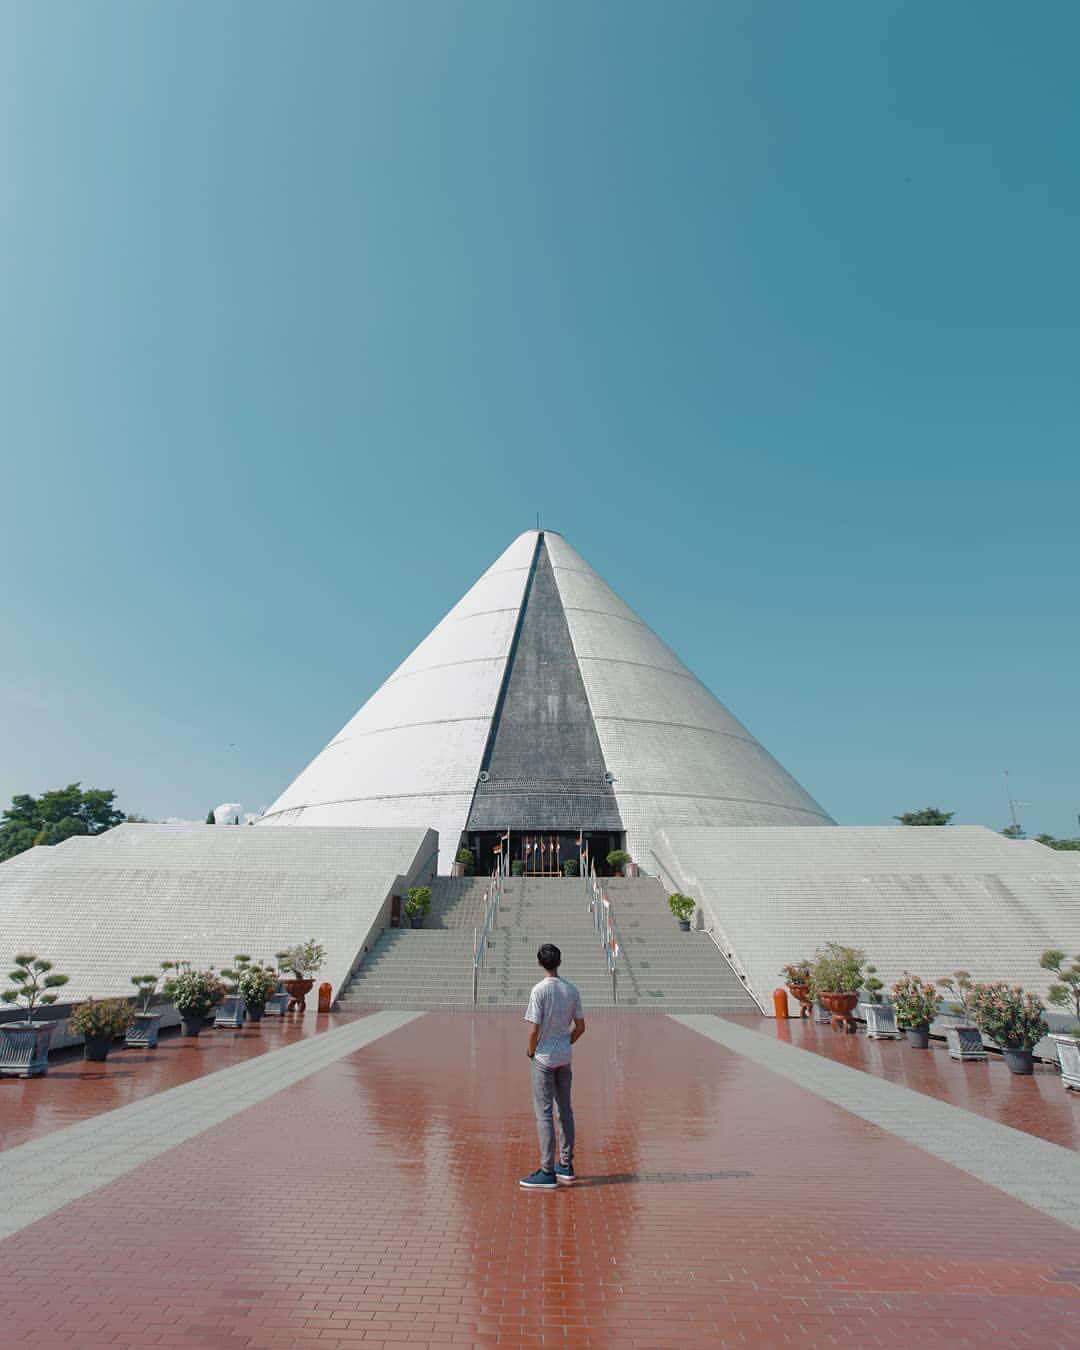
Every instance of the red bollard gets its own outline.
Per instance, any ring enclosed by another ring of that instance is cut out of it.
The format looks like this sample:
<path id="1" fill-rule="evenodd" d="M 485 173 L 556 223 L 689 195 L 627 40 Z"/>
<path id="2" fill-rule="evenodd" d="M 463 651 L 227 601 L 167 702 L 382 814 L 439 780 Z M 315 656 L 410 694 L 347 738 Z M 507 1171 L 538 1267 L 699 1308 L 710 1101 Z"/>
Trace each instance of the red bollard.
<path id="1" fill-rule="evenodd" d="M 778 1019 L 787 1019 L 789 1016 L 788 997 L 786 989 L 775 989 L 773 997 L 774 1016 Z"/>
<path id="2" fill-rule="evenodd" d="M 318 1014 L 324 1014 L 329 1013 L 331 1009 L 332 996 L 332 985 L 328 982 L 324 982 L 319 986 L 318 997 Z"/>

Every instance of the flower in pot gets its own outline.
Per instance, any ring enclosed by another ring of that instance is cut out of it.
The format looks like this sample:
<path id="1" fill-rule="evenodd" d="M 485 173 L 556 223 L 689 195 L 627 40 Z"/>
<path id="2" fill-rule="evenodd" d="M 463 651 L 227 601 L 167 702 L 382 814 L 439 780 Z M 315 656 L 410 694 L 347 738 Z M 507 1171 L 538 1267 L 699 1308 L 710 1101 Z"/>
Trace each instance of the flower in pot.
<path id="1" fill-rule="evenodd" d="M 867 1025 L 867 1034 L 870 1039 L 899 1039 L 901 1034 L 897 1027 L 894 1007 L 889 1003 L 884 1002 L 882 995 L 884 984 L 877 976 L 877 971 L 875 965 L 869 964 L 865 967 L 862 987 L 866 997 L 859 1006 Z"/>
<path id="2" fill-rule="evenodd" d="M 165 994 L 171 998 L 181 1017 L 184 1036 L 199 1036 L 208 1013 L 225 997 L 226 987 L 213 970 L 199 971 L 193 970 L 188 962 L 177 962 L 169 965 L 176 973 L 167 980 L 164 989 Z"/>
<path id="3" fill-rule="evenodd" d="M 915 1048 L 929 1048 L 929 1027 L 936 1016 L 941 997 L 934 985 L 905 971 L 899 981 L 892 986 L 897 1025 L 905 1031 L 909 1045 Z"/>
<path id="4" fill-rule="evenodd" d="M 1080 1089 L 1080 955 L 1075 956 L 1070 966 L 1066 964 L 1067 958 L 1064 952 L 1057 949 L 1048 949 L 1041 957 L 1039 965 L 1055 974 L 1060 982 L 1052 984 L 1048 991 L 1048 1001 L 1055 1006 L 1072 1011 L 1077 1023 L 1072 1029 L 1051 1037 L 1057 1048 L 1062 1074 L 1063 1085 L 1067 1088 Z"/>
<path id="5" fill-rule="evenodd" d="M 672 893 L 668 898 L 668 903 L 672 913 L 678 922 L 679 928 L 683 931 L 689 931 L 696 907 L 696 903 L 693 898 L 680 893 Z"/>
<path id="6" fill-rule="evenodd" d="M 947 991 L 952 1001 L 949 1010 L 957 1020 L 945 1025 L 946 1041 L 950 1057 L 960 1061 L 987 1061 L 987 1052 L 983 1044 L 982 1033 L 975 1021 L 972 1005 L 972 992 L 974 987 L 970 973 L 965 970 L 955 970 L 951 975 L 938 978 L 937 985 Z"/>
<path id="7" fill-rule="evenodd" d="M 566 859 L 562 865 L 563 876 L 567 878 L 576 878 L 580 876 L 580 865 L 578 859 Z"/>
<path id="8" fill-rule="evenodd" d="M 68 1021 L 72 1032 L 84 1038 L 84 1060 L 102 1063 L 106 1059 L 113 1042 L 117 1037 L 126 1033 L 132 1025 L 135 1014 L 128 1000 L 117 998 L 101 1000 L 91 998 L 76 1008 Z"/>
<path id="9" fill-rule="evenodd" d="M 632 864 L 632 855 L 624 849 L 617 849 L 608 853 L 606 860 L 613 873 L 617 875 L 621 872 L 625 875 L 630 875 L 630 868 Z"/>
<path id="10" fill-rule="evenodd" d="M 291 972 L 293 978 L 285 980 L 285 987 L 290 996 L 289 1010 L 306 1011 L 306 994 L 313 988 L 314 978 L 325 962 L 326 955 L 325 948 L 313 938 L 278 955 L 284 970 Z"/>
<path id="11" fill-rule="evenodd" d="M 799 1004 L 801 1018 L 808 1017 L 812 1003 L 811 987 L 812 973 L 811 961 L 803 959 L 787 965 L 780 972 L 783 976 L 786 988 Z"/>
<path id="12" fill-rule="evenodd" d="M 239 992 L 244 1001 L 248 1017 L 255 1023 L 260 1022 L 268 1000 L 275 992 L 277 981 L 276 973 L 259 965 L 245 967 L 238 977 Z"/>
<path id="13" fill-rule="evenodd" d="M 145 1048 L 155 1048 L 158 1043 L 159 1026 L 162 1015 L 160 1011 L 152 1011 L 151 1006 L 163 976 L 156 973 L 132 976 L 131 981 L 136 987 L 136 1007 L 133 1017 L 133 1021 L 126 1034 L 127 1045 Z M 162 963 L 162 969 L 171 968 L 171 963 Z"/>
<path id="14" fill-rule="evenodd" d="M 832 1027 L 854 1032 L 856 1028 L 852 1013 L 858 1001 L 858 992 L 863 983 L 866 954 L 861 950 L 831 941 L 816 951 L 812 969 L 811 983 L 815 997 L 830 1014 Z"/>
<path id="15" fill-rule="evenodd" d="M 404 911 L 409 920 L 411 927 L 417 930 L 423 926 L 424 919 L 431 909 L 431 888 L 426 886 L 409 888 L 404 906 Z"/>
<path id="16" fill-rule="evenodd" d="M 1010 986 L 1003 982 L 974 985 L 971 996 L 973 1013 L 980 1030 L 999 1047 L 1010 1071 L 1016 1074 L 1031 1075 L 1034 1068 L 1034 1046 L 1050 1031 L 1044 1015 L 1045 1009 L 1041 999 L 1017 986 Z"/>
<path id="17" fill-rule="evenodd" d="M 54 972 L 52 963 L 31 952 L 15 955 L 13 970 L 7 974 L 12 985 L 0 993 L 0 1000 L 7 1004 L 23 1005 L 24 1019 L 0 1024 L 0 1073 L 26 1077 L 46 1073 L 48 1066 L 48 1048 L 57 1022 L 34 1019 L 35 1010 L 57 1003 L 59 995 L 54 991 L 69 982 L 69 977 Z"/>

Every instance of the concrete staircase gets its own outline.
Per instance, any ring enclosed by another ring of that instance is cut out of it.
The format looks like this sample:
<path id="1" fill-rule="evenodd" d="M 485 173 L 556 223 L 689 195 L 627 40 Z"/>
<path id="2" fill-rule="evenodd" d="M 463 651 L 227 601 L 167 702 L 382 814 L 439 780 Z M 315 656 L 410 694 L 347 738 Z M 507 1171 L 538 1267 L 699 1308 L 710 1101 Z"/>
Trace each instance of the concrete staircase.
<path id="1" fill-rule="evenodd" d="M 676 1011 L 758 1011 L 742 983 L 706 933 L 680 933 L 667 906 L 664 890 L 655 878 L 605 880 L 622 948 L 618 972 L 618 1006 Z M 535 955 L 542 942 L 553 942 L 564 953 L 561 973 L 579 987 L 585 1009 L 614 1006 L 611 981 L 580 879 L 510 878 L 479 976 L 478 1008 L 524 1008 L 530 988 L 542 977 Z M 433 882 L 432 910 L 423 929 L 386 930 L 338 1002 L 343 1010 L 359 1011 L 374 1008 L 472 1008 L 472 935 L 483 923 L 486 880 L 439 877 Z"/>

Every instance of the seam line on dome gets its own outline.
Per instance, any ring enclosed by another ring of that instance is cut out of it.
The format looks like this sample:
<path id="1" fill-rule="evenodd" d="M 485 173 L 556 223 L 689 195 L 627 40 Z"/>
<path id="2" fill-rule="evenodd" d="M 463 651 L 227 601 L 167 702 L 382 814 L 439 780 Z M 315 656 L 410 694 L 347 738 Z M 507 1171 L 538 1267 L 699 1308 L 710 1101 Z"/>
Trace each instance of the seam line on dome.
<path id="1" fill-rule="evenodd" d="M 690 793 L 653 789 L 620 789 L 616 778 L 616 797 L 627 796 L 664 797 L 737 802 L 754 805 L 761 805 L 816 816 L 834 823 L 823 809 L 802 808 L 786 803 L 742 797 L 735 797 L 711 793 Z M 657 828 L 693 828 L 689 826 L 677 826 L 669 822 L 660 822 Z"/>
<path id="2" fill-rule="evenodd" d="M 398 730 L 414 727 L 430 726 L 466 722 L 487 721 L 491 714 L 478 713 L 466 716 L 436 719 L 424 719 L 409 723 L 395 724 L 391 726 L 374 728 L 366 731 L 359 731 L 349 736 L 336 738 L 325 749 L 346 743 L 351 740 Z"/>
<path id="3" fill-rule="evenodd" d="M 470 787 L 394 794 L 377 794 L 348 798 L 324 800 L 291 805 L 267 814 L 260 819 L 265 820 L 277 815 L 325 806 L 373 801 L 421 799 L 448 797 L 469 797 L 472 791 Z M 405 828 L 399 826 L 391 828 Z"/>
<path id="4" fill-rule="evenodd" d="M 702 685 L 707 691 L 711 693 L 699 678 L 687 669 L 679 670 L 660 666 L 650 663 L 631 661 L 621 658 L 594 656 L 578 656 L 579 663 L 591 661 L 631 666 L 649 669 L 683 678 L 692 680 Z"/>
<path id="5" fill-rule="evenodd" d="M 467 664 L 500 662 L 506 660 L 506 654 L 474 658 L 465 658 L 459 661 L 441 663 L 395 674 L 389 676 L 382 687 L 390 683 L 424 674 L 434 670 L 448 669 Z"/>
<path id="6" fill-rule="evenodd" d="M 717 729 L 699 724 L 688 724 L 656 719 L 621 716 L 616 714 L 601 714 L 595 716 L 594 720 L 599 721 L 626 722 L 637 724 L 670 727 L 697 731 L 735 739 L 762 749 L 764 753 L 769 754 L 752 736 Z"/>

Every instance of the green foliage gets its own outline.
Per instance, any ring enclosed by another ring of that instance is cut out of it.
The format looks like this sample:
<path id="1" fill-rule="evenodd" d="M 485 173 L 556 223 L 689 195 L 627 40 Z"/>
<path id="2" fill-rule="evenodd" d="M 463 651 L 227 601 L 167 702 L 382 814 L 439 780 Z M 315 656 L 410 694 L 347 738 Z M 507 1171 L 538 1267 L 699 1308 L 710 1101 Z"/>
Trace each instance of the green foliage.
<path id="1" fill-rule="evenodd" d="M 1048 991 L 1048 1000 L 1053 1005 L 1067 1010 L 1071 1008 L 1080 1030 L 1080 955 L 1075 956 L 1070 966 L 1066 964 L 1068 958 L 1062 950 L 1050 949 L 1043 953 L 1040 959 L 1040 966 L 1056 975 L 1060 983 L 1052 984 Z"/>
<path id="2" fill-rule="evenodd" d="M 226 986 L 212 970 L 198 971 L 191 969 L 189 963 L 175 963 L 180 972 L 166 984 L 166 990 L 180 1014 L 192 1017 L 203 1017 L 226 996 Z"/>
<path id="3" fill-rule="evenodd" d="M 134 1022 L 134 1011 L 127 1000 L 118 998 L 102 1000 L 89 999 L 76 1008 L 69 1020 L 71 1031 L 86 1038 L 99 1037 L 113 1038 L 126 1032 Z"/>
<path id="4" fill-rule="evenodd" d="M 312 938 L 276 955 L 282 968 L 291 972 L 296 979 L 311 979 L 324 966 L 326 955 L 325 947 Z"/>
<path id="5" fill-rule="evenodd" d="M 964 970 L 956 970 L 949 976 L 941 977 L 936 981 L 937 985 L 947 990 L 959 1009 L 960 1015 L 966 1017 L 973 1017 L 972 991 L 974 987 L 970 973 Z"/>
<path id="6" fill-rule="evenodd" d="M 251 956 L 244 954 L 240 954 L 233 957 L 233 967 L 222 969 L 221 973 L 229 982 L 227 991 L 231 996 L 240 993 L 239 983 L 241 976 L 251 963 Z"/>
<path id="7" fill-rule="evenodd" d="M 669 907 L 676 920 L 685 921 L 691 919 L 696 909 L 696 903 L 693 898 L 680 893 L 672 893 L 668 898 Z"/>
<path id="8" fill-rule="evenodd" d="M 161 977 L 157 974 L 133 975 L 130 980 L 137 988 L 136 998 L 142 1012 L 149 1012 L 155 994 L 156 994 Z"/>
<path id="9" fill-rule="evenodd" d="M 263 1010 L 269 997 L 274 993 L 277 983 L 277 978 L 274 972 L 259 965 L 245 967 L 240 973 L 238 979 L 238 991 L 242 996 L 248 1008 Z"/>
<path id="10" fill-rule="evenodd" d="M 515 877 L 523 877 L 525 874 L 525 864 L 523 860 L 518 859 L 511 862 L 511 875 Z"/>
<path id="11" fill-rule="evenodd" d="M 862 988 L 867 992 L 868 1000 L 871 1004 L 880 1004 L 882 1000 L 880 991 L 884 988 L 884 983 L 877 976 L 877 968 L 869 963 L 865 968 Z"/>
<path id="12" fill-rule="evenodd" d="M 471 850 L 464 847 L 458 850 L 456 857 L 456 862 L 464 864 L 472 864 L 474 861 L 474 856 Z"/>
<path id="13" fill-rule="evenodd" d="M 936 1017 L 941 997 L 934 985 L 905 971 L 900 980 L 891 987 L 895 1005 L 897 1026 L 901 1028 L 917 1028 L 928 1026 Z"/>
<path id="14" fill-rule="evenodd" d="M 788 988 L 796 986 L 809 986 L 812 981 L 812 965 L 809 960 L 803 959 L 782 967 L 781 973 Z"/>
<path id="15" fill-rule="evenodd" d="M 431 888 L 426 886 L 414 887 L 409 889 L 404 907 L 404 911 L 410 918 L 426 914 L 430 911 L 431 903 Z"/>
<path id="16" fill-rule="evenodd" d="M 1080 838 L 1057 838 L 1046 833 L 1035 836 L 1036 841 L 1052 849 L 1063 851 L 1080 851 Z"/>
<path id="17" fill-rule="evenodd" d="M 632 861 L 632 857 L 630 853 L 621 849 L 617 849 L 608 853 L 606 860 L 608 865 L 614 869 L 617 869 Z"/>
<path id="18" fill-rule="evenodd" d="M 215 825 L 216 823 L 215 811 L 212 808 L 207 815 L 205 824 L 209 825 Z"/>
<path id="19" fill-rule="evenodd" d="M 1048 1032 L 1049 1028 L 1044 1016 L 1044 1006 L 1039 998 L 1018 986 L 1010 987 L 1002 981 L 988 984 L 975 984 L 972 990 L 972 1010 L 975 1021 L 981 1031 L 1001 1048 L 1032 1049 Z"/>
<path id="20" fill-rule="evenodd" d="M 9 1004 L 23 1004 L 28 1022 L 33 1020 L 34 1010 L 39 1007 L 55 1004 L 59 996 L 53 991 L 69 982 L 69 976 L 53 973 L 53 962 L 37 957 L 35 953 L 21 953 L 14 957 L 15 968 L 7 973 L 12 986 L 0 992 L 0 1001 Z"/>
<path id="21" fill-rule="evenodd" d="M 123 822 L 126 816 L 115 807 L 115 791 L 94 788 L 81 789 L 81 784 L 77 782 L 60 789 L 48 791 L 37 797 L 27 794 L 16 795 L 0 819 L 0 861 L 6 860 L 34 845 L 55 845 L 75 835 L 97 835 Z"/>
<path id="22" fill-rule="evenodd" d="M 816 951 L 812 969 L 812 987 L 816 993 L 856 993 L 863 984 L 863 972 L 867 957 L 863 950 L 831 942 Z"/>
<path id="23" fill-rule="evenodd" d="M 564 877 L 578 877 L 580 874 L 580 865 L 578 859 L 566 859 L 562 865 L 562 869 Z"/>
<path id="24" fill-rule="evenodd" d="M 905 826 L 948 826 L 956 812 L 943 812 L 936 807 L 929 806 L 921 809 L 904 813 L 893 817 Z"/>
<path id="25" fill-rule="evenodd" d="M 1001 829 L 1000 834 L 1008 838 L 1016 840 L 1024 838 L 1024 832 L 1023 827 L 1017 824 L 1011 824 Z"/>

